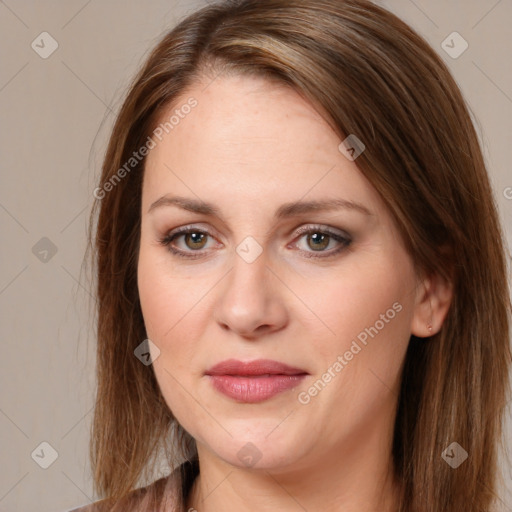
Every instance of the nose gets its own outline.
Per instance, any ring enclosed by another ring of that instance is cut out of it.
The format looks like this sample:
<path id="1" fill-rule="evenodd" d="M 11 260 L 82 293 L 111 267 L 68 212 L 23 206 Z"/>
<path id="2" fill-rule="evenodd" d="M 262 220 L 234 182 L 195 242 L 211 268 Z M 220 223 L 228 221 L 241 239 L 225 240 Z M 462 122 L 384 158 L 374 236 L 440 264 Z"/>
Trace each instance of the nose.
<path id="1" fill-rule="evenodd" d="M 224 286 L 220 289 L 219 298 L 214 314 L 214 319 L 223 329 L 232 331 L 245 338 L 256 339 L 262 335 L 271 333 L 282 329 L 288 323 L 288 313 L 283 296 L 285 287 L 269 268 L 265 250 L 255 261 L 249 263 L 235 253 L 233 259 L 233 267 L 224 280 Z"/>

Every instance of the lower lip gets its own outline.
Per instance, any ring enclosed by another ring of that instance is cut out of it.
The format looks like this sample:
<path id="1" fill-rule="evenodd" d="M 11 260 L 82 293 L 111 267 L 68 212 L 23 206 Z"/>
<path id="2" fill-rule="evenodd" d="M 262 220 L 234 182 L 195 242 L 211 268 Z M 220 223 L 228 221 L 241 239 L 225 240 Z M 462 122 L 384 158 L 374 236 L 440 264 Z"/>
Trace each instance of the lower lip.
<path id="1" fill-rule="evenodd" d="M 244 377 L 240 376 L 222 375 L 209 376 L 213 386 L 220 392 L 229 397 L 234 399 L 239 402 L 248 403 L 257 403 L 269 399 L 278 394 L 296 386 L 306 377 L 306 373 L 297 375 L 272 375 L 263 377 L 257 376 Z"/>

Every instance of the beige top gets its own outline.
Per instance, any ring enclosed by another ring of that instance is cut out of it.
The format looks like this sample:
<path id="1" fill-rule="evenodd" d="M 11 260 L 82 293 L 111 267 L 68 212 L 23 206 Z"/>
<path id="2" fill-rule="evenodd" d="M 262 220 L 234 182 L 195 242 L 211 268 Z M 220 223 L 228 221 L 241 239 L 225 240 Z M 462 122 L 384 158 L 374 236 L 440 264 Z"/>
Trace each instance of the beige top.
<path id="1" fill-rule="evenodd" d="M 166 477 L 163 477 L 146 486 L 132 491 L 121 501 L 110 507 L 106 503 L 107 500 L 100 500 L 78 508 L 73 509 L 67 512 L 182 512 L 185 508 L 186 499 L 194 481 L 199 472 L 199 467 L 197 459 L 191 462 L 187 461 L 182 464 Z"/>

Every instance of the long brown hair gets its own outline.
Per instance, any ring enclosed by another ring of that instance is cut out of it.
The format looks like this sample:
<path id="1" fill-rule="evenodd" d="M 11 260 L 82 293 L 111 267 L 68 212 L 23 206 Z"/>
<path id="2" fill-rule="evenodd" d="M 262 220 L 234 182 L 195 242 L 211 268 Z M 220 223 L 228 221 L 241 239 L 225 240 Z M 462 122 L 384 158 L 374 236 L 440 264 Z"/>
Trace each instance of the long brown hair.
<path id="1" fill-rule="evenodd" d="M 177 423 L 162 397 L 152 367 L 141 364 L 133 351 L 146 337 L 136 279 L 141 215 L 141 195 L 145 158 L 126 166 L 134 151 L 146 145 L 159 116 L 202 76 L 213 78 L 219 73 L 252 74 L 279 81 L 295 89 L 320 110 L 342 139 L 353 133 L 367 146 L 356 162 L 360 170 L 380 194 L 397 223 L 409 253 L 419 272 L 440 275 L 453 283 L 453 301 L 440 333 L 424 341 L 412 336 L 405 359 L 393 441 L 393 469 L 402 485 L 400 512 L 491 511 L 497 491 L 498 459 L 511 358 L 509 335 L 510 306 L 503 239 L 479 141 L 460 90 L 440 57 L 418 34 L 396 16 L 366 0 L 241 0 L 212 4 L 190 15 L 159 42 L 134 80 L 116 120 L 106 153 L 90 222 L 90 238 L 97 267 L 97 392 L 90 451 L 96 492 L 118 503 L 144 478 L 149 481 L 156 452 L 163 450 L 171 466 L 194 455 L 194 441 Z M 440 455 L 454 441 L 468 453 L 468 459 L 455 470 Z M 177 433 L 169 443 L 171 429 Z M 176 510 L 185 510 L 182 501 Z"/>

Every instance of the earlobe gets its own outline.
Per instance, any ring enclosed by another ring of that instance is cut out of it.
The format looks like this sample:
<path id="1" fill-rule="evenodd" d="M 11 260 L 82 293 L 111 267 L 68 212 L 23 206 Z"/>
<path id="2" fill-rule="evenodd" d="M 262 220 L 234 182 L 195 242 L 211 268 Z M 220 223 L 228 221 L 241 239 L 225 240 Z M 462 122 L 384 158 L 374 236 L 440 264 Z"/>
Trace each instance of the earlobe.
<path id="1" fill-rule="evenodd" d="M 411 323 L 411 333 L 416 336 L 424 338 L 432 336 L 438 333 L 441 329 L 449 309 L 453 294 L 453 287 L 452 283 L 447 281 L 439 275 L 434 275 L 426 278 L 418 285 L 414 312 Z"/>

